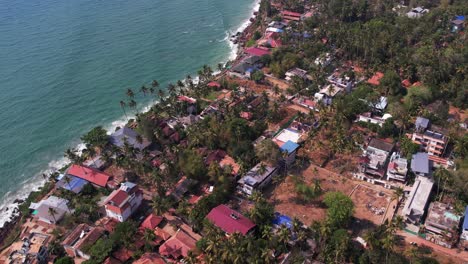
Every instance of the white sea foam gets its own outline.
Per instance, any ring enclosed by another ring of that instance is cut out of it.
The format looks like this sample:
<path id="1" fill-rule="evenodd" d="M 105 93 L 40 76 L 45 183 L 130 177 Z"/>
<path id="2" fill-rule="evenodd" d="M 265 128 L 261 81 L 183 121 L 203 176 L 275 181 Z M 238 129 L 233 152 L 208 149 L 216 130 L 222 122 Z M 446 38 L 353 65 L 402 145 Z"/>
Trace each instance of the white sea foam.
<path id="1" fill-rule="evenodd" d="M 228 58 L 228 60 L 232 60 L 236 59 L 238 52 L 239 49 L 238 44 L 234 44 L 231 40 L 230 42 L 229 37 L 227 40 L 231 48 L 231 52 Z M 252 16 L 245 20 L 234 32 L 235 35 L 235 33 L 244 31 L 252 22 L 249 20 L 254 17 L 253 13 Z M 260 5 L 261 0 L 255 0 L 255 1 L 253 4 L 252 12 L 257 12 L 259 11 Z M 226 33 L 229 34 L 229 32 Z"/>
<path id="2" fill-rule="evenodd" d="M 11 191 L 6 193 L 0 202 L 0 227 L 2 227 L 6 222 L 10 220 L 13 215 L 14 210 L 19 205 L 14 203 L 15 200 L 28 198 L 29 192 L 36 191 L 45 184 L 46 180 L 41 176 L 44 174 L 48 175 L 49 174 L 55 172 L 70 162 L 67 158 L 63 157 L 53 161 L 49 162 L 48 167 L 29 179 L 21 183 L 19 189 L 15 191 Z M 131 119 L 136 117 L 127 113 L 127 117 L 123 114 L 120 118 L 112 122 L 108 125 L 104 127 L 110 135 L 118 127 L 123 127 L 127 122 L 127 118 Z M 231 52 L 228 57 L 228 60 L 233 60 L 236 58 L 238 51 L 238 45 L 231 42 L 229 38 L 230 35 L 228 31 L 227 34 L 223 41 L 228 41 L 231 48 Z M 254 16 L 251 16 L 240 25 L 235 32 L 242 32 L 251 24 L 250 19 Z M 260 5 L 260 0 L 256 0 L 253 5 L 253 12 L 258 12 Z M 85 144 L 81 143 L 74 148 L 80 152 L 85 148 Z M 149 110 L 153 104 L 153 102 L 139 110 L 145 112 Z M 192 81 L 196 84 L 199 80 L 199 76 L 195 76 Z M 214 75 L 221 73 L 218 71 L 214 71 Z M 190 32 L 182 32 L 186 34 Z"/>

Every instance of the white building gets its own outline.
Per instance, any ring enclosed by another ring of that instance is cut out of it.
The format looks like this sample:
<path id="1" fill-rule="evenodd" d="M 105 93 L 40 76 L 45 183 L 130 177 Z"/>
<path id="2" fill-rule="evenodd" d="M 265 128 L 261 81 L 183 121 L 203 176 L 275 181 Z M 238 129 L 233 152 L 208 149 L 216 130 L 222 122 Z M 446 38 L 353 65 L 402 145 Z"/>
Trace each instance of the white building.
<path id="1" fill-rule="evenodd" d="M 117 221 L 121 222 L 125 221 L 137 210 L 141 203 L 143 198 L 143 193 L 134 183 L 126 182 L 122 183 L 119 189 L 112 192 L 105 201 L 105 207 L 107 216 L 117 220 Z"/>
<path id="2" fill-rule="evenodd" d="M 247 195 L 251 195 L 255 190 L 260 191 L 271 182 L 272 178 L 278 171 L 276 167 L 272 167 L 259 163 L 242 177 L 238 182 L 238 189 L 242 192 Z"/>
<path id="3" fill-rule="evenodd" d="M 419 232 L 419 226 L 421 223 L 421 219 L 425 212 L 434 183 L 431 179 L 424 177 L 417 176 L 414 184 L 413 185 L 402 212 L 404 217 L 407 228 L 415 232 Z"/>
<path id="4" fill-rule="evenodd" d="M 394 152 L 391 157 L 390 160 L 387 171 L 387 176 L 388 180 L 394 180 L 402 182 L 405 182 L 408 170 L 408 164 L 407 159 L 401 157 L 399 153 Z"/>

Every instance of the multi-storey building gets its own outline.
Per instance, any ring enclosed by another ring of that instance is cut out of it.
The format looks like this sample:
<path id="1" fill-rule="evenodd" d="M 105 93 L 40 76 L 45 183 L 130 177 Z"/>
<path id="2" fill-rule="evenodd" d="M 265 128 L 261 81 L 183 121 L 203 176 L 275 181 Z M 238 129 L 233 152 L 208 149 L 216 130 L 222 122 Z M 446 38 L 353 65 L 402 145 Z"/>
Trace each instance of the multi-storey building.
<path id="1" fill-rule="evenodd" d="M 133 213 L 137 210 L 141 203 L 143 198 L 143 193 L 134 183 L 126 182 L 121 184 L 120 188 L 118 190 L 114 190 L 105 201 L 105 207 L 107 216 L 117 220 L 117 221 L 122 222 L 129 218 Z"/>

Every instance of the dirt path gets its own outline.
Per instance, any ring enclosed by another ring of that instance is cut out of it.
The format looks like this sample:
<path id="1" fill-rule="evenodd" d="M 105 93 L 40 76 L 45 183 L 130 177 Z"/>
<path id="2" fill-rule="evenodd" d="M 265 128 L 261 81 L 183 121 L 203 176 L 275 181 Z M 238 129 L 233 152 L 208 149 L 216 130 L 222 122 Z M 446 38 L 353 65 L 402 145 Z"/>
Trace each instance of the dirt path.
<path id="1" fill-rule="evenodd" d="M 457 252 L 457 249 L 451 249 L 447 248 L 431 243 L 431 242 L 417 236 L 408 233 L 403 231 L 399 231 L 398 235 L 402 236 L 408 244 L 412 243 L 417 243 L 418 246 L 424 245 L 430 248 L 434 251 L 435 254 L 440 255 L 445 257 L 449 257 L 454 259 L 459 263 L 463 263 L 468 264 L 468 253 L 467 251 L 463 251 Z M 446 263 L 451 263 L 448 259 Z"/>

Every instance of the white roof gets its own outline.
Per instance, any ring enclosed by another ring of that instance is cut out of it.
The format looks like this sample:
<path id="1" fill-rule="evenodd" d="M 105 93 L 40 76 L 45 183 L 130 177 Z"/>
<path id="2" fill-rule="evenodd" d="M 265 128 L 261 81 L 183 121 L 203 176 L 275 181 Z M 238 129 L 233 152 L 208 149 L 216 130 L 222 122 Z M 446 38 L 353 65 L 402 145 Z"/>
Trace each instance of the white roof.
<path id="1" fill-rule="evenodd" d="M 425 208 L 429 199 L 430 194 L 434 184 L 431 180 L 425 177 L 418 176 L 415 181 L 403 210 L 404 215 L 407 216 L 411 215 L 415 213 L 422 216 L 424 213 Z"/>
<path id="2" fill-rule="evenodd" d="M 330 84 L 325 86 L 318 92 L 325 95 L 332 97 L 336 96 L 339 92 L 343 91 L 343 89 L 333 84 Z"/>
<path id="3" fill-rule="evenodd" d="M 298 143 L 299 139 L 301 136 L 302 135 L 298 132 L 292 129 L 283 129 L 275 138 L 275 139 L 280 141 L 283 142 L 291 141 L 295 143 Z"/>

